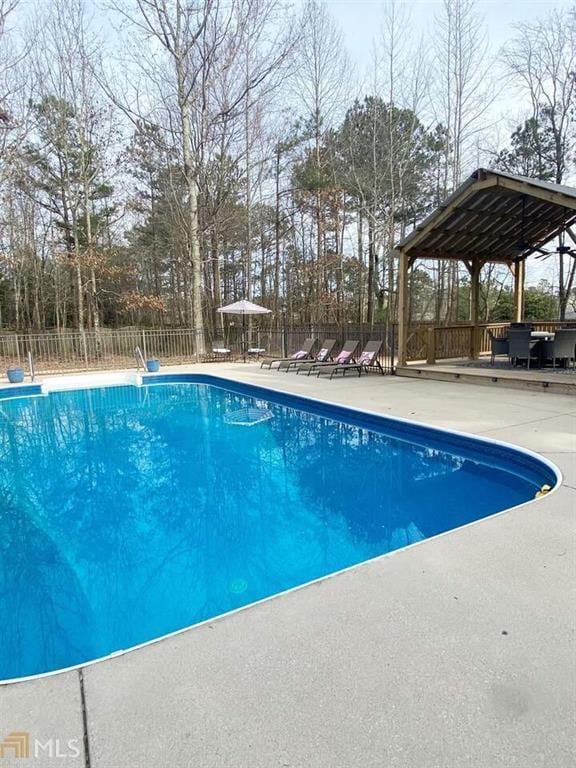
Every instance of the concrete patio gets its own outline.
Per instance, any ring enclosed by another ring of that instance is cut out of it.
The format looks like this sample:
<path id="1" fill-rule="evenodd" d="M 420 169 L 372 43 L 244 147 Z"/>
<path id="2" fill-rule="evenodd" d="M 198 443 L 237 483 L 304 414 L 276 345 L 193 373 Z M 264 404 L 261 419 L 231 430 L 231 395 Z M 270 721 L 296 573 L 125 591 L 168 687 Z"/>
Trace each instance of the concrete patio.
<path id="1" fill-rule="evenodd" d="M 557 464 L 565 477 L 562 486 L 550 496 L 376 560 L 135 651 L 78 670 L 0 687 L 0 740 L 12 731 L 27 731 L 39 741 L 78 739 L 81 755 L 63 762 L 95 768 L 284 768 L 572 768 L 576 758 L 576 623 L 575 619 L 576 399 L 569 395 L 374 375 L 330 381 L 262 370 L 254 364 L 222 364 L 173 369 L 214 374 L 507 441 L 537 451 Z M 35 766 L 61 764 L 63 760 L 45 754 L 30 762 Z M 8 752 L 2 763 L 20 765 Z"/>

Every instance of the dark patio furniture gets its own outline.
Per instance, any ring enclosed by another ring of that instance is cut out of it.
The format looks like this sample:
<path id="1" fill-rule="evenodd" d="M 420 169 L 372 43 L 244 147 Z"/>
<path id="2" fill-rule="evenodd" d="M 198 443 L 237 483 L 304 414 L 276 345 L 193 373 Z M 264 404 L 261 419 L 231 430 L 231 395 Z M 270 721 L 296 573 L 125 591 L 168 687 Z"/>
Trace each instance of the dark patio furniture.
<path id="1" fill-rule="evenodd" d="M 572 329 L 560 329 L 555 332 L 553 340 L 544 341 L 542 351 L 542 357 L 547 360 L 551 360 L 554 369 L 558 360 L 563 361 L 567 366 L 572 362 L 573 367 L 576 359 L 576 330 Z"/>
<path id="2" fill-rule="evenodd" d="M 493 332 L 489 330 L 488 333 L 490 338 L 491 348 L 491 357 L 490 362 L 493 366 L 497 356 L 506 356 L 509 360 L 509 343 L 507 337 L 496 337 Z"/>
<path id="3" fill-rule="evenodd" d="M 529 369 L 531 359 L 535 359 L 540 360 L 538 352 L 537 346 L 542 343 L 540 340 L 531 338 L 531 333 L 530 329 L 516 329 L 510 328 L 508 336 L 508 354 L 514 365 L 521 361 L 525 360 L 527 369 Z"/>

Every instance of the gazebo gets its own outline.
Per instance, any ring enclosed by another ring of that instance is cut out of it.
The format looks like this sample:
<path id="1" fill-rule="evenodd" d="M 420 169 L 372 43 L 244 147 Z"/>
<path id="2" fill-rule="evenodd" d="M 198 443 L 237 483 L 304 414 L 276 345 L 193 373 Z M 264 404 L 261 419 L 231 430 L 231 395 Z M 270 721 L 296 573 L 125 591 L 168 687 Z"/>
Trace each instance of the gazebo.
<path id="1" fill-rule="evenodd" d="M 408 306 L 409 273 L 416 260 L 427 259 L 455 260 L 464 263 L 470 275 L 471 292 L 470 307 L 470 321 L 476 330 L 478 319 L 480 271 L 487 262 L 508 265 L 514 277 L 514 314 L 516 320 L 522 320 L 524 297 L 525 262 L 528 256 L 538 252 L 554 238 L 564 232 L 576 243 L 576 189 L 498 171 L 479 168 L 439 207 L 398 244 L 396 252 L 399 262 L 399 296 L 398 309 L 399 319 L 398 365 L 406 366 L 409 328 Z M 477 352 L 473 343 L 472 356 Z"/>

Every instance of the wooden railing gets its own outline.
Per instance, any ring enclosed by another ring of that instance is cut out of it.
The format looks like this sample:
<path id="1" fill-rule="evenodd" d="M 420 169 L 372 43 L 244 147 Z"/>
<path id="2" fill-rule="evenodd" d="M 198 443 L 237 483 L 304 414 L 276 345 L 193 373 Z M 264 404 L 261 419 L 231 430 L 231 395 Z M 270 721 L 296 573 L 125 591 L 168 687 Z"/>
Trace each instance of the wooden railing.
<path id="1" fill-rule="evenodd" d="M 442 359 L 473 358 L 483 354 L 489 354 L 491 346 L 489 331 L 498 336 L 505 335 L 510 323 L 484 323 L 476 326 L 469 324 L 458 324 L 442 326 L 437 326 L 426 324 L 410 327 L 408 337 L 408 344 L 407 357 L 408 361 L 425 361 L 430 364 Z M 576 320 L 564 321 L 530 321 L 534 330 L 543 331 L 553 331 L 562 327 L 571 327 L 576 328 Z"/>

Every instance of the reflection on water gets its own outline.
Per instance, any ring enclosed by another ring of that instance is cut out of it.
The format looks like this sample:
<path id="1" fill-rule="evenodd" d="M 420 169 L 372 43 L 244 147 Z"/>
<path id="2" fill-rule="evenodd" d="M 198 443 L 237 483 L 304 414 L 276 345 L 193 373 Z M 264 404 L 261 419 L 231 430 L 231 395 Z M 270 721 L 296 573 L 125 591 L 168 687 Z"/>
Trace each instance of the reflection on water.
<path id="1" fill-rule="evenodd" d="M 517 477 L 429 447 L 411 444 L 392 437 L 204 385 L 176 384 L 142 388 L 124 387 L 61 393 L 46 397 L 5 402 L 0 405 L 0 612 L 4 619 L 0 641 L 0 678 L 22 676 L 79 663 L 143 642 L 502 509 L 534 496 L 534 487 Z M 256 406 L 268 409 L 272 417 L 251 427 L 227 423 L 225 415 Z"/>

